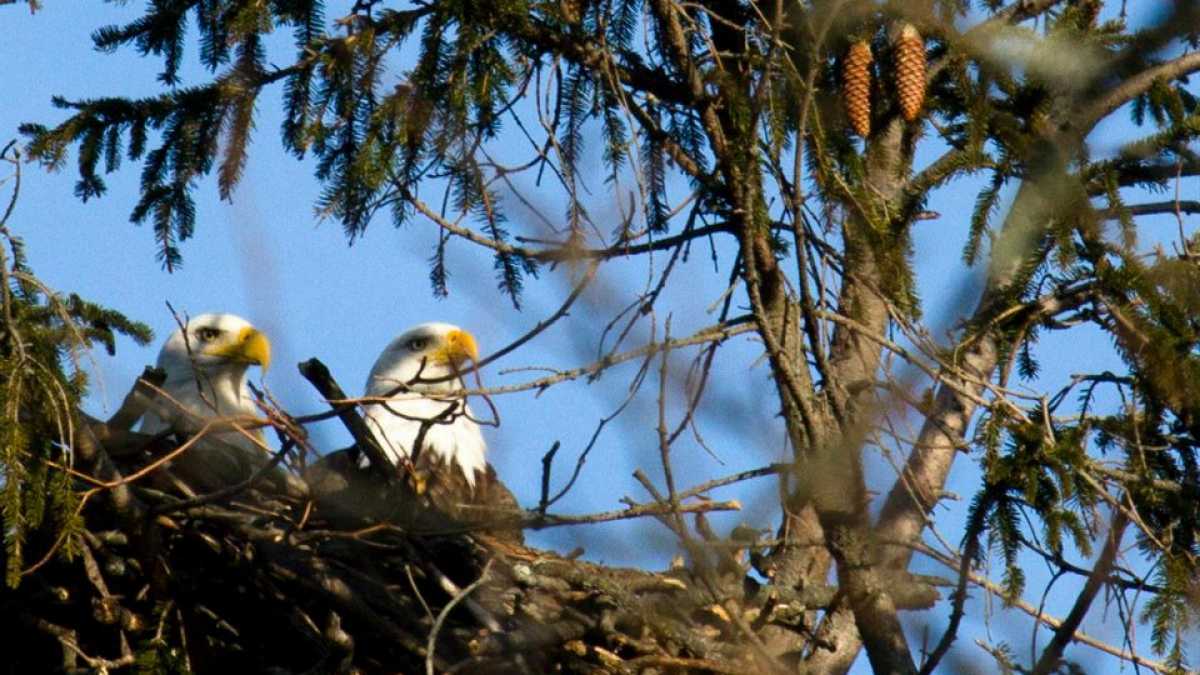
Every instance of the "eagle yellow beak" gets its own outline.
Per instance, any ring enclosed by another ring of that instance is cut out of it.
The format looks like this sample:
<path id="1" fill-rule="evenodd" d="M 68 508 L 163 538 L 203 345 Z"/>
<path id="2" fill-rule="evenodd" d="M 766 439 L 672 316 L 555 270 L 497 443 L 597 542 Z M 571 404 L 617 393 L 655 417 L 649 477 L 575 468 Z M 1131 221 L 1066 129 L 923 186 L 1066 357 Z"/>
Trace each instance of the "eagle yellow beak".
<path id="1" fill-rule="evenodd" d="M 265 373 L 270 363 L 270 343 L 263 333 L 252 327 L 248 326 L 242 328 L 237 337 L 233 342 L 210 349 L 208 353 L 238 362 L 259 365 Z"/>
<path id="2" fill-rule="evenodd" d="M 475 339 L 469 332 L 459 329 L 453 329 L 446 334 L 445 343 L 437 352 L 435 357 L 437 361 L 447 364 L 459 365 L 468 360 L 478 362 L 478 349 Z"/>

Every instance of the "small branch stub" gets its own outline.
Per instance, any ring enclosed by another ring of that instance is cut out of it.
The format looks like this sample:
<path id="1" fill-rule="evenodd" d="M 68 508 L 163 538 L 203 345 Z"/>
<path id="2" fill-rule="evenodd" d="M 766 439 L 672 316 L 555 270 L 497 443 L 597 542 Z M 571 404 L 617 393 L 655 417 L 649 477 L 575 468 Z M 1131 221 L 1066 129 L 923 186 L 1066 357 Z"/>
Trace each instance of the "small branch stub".
<path id="1" fill-rule="evenodd" d="M 870 96 L 871 73 L 870 68 L 873 58 L 869 42 L 861 39 L 850 46 L 843 67 L 843 96 L 851 128 L 863 138 L 867 138 L 870 132 L 871 103 Z"/>
<path id="2" fill-rule="evenodd" d="M 921 112 L 925 96 L 926 80 L 926 56 L 923 38 L 913 25 L 905 23 L 901 29 L 895 44 L 895 78 L 900 109 L 903 117 L 908 122 L 913 122 Z"/>

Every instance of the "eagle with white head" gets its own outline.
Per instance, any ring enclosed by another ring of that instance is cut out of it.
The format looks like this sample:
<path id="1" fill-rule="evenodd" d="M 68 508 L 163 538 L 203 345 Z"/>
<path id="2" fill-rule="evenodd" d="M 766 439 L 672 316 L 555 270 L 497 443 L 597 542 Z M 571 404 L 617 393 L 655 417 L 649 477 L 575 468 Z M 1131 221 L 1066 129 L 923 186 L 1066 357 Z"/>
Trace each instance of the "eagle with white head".
<path id="1" fill-rule="evenodd" d="M 458 521 L 476 523 L 497 519 L 497 507 L 516 513 L 518 505 L 486 460 L 486 446 L 479 424 L 465 398 L 454 393 L 464 389 L 462 377 L 466 363 L 479 361 L 476 340 L 468 331 L 450 324 L 433 322 L 418 325 L 393 340 L 379 356 L 367 379 L 365 397 L 375 400 L 364 405 L 365 421 L 381 447 L 395 464 L 408 464 L 415 474 L 417 492 L 427 495 L 434 506 Z M 520 531 L 504 530 L 506 536 L 520 538 Z"/>
<path id="2" fill-rule="evenodd" d="M 269 366 L 271 350 L 267 337 L 245 319 L 232 314 L 209 313 L 193 317 L 169 337 L 158 355 L 157 366 L 167 375 L 160 394 L 155 396 L 143 418 L 140 431 L 149 434 L 171 431 L 187 435 L 195 434 L 216 418 L 257 417 L 258 411 L 248 386 L 248 369 L 257 365 L 264 370 Z M 205 491 L 212 491 L 247 480 L 270 459 L 262 446 L 236 429 L 212 434 L 171 462 L 171 467 L 186 483 Z M 267 475 L 268 482 L 278 488 L 296 489 L 300 482 L 275 470 Z M 261 429 L 250 433 L 261 440 Z"/>
<path id="3" fill-rule="evenodd" d="M 426 323 L 409 330 L 392 341 L 379 356 L 368 377 L 365 390 L 367 398 L 386 398 L 385 402 L 367 404 L 365 408 L 366 421 L 381 446 L 394 462 L 419 459 L 422 453 L 429 452 L 452 469 L 458 469 L 469 486 L 474 487 L 478 475 L 486 472 L 486 445 L 478 424 L 464 398 L 446 395 L 464 387 L 460 374 L 465 363 L 479 359 L 475 338 L 467 331 L 447 323 Z"/>

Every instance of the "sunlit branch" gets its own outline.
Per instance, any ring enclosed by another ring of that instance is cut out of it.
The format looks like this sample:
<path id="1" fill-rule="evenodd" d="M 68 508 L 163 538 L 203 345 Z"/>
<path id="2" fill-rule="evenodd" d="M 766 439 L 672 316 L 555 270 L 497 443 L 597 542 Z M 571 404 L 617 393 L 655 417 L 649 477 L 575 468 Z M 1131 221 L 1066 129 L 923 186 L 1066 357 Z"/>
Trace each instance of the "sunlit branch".
<path id="1" fill-rule="evenodd" d="M 967 578 L 974 584 L 982 588 L 995 597 L 1021 610 L 1037 621 L 1055 630 L 1063 624 L 1061 620 L 1043 612 L 1029 602 L 1019 598 L 1010 598 L 1003 588 L 982 575 L 968 570 Z M 1163 663 L 1147 659 L 1135 653 L 1124 650 L 1109 644 L 1082 631 L 1077 630 L 1073 636 L 1074 640 L 1134 664 L 1152 669 L 1156 672 L 1167 675 L 1176 671 Z M 958 562 L 919 543 L 917 550 L 939 563 L 952 569 L 958 569 Z"/>

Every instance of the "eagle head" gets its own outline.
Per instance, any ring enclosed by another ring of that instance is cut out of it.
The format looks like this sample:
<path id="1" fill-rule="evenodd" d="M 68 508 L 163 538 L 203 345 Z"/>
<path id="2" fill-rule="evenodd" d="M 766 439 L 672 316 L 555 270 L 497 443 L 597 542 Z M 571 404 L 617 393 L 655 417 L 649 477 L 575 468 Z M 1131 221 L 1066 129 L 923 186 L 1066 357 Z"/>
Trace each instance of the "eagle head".
<path id="1" fill-rule="evenodd" d="M 195 370 L 200 370 L 213 377 L 226 372 L 236 377 L 245 373 L 250 365 L 259 365 L 265 372 L 270 362 L 270 344 L 265 335 L 244 319 L 232 314 L 201 314 L 190 319 L 184 327 L 176 330 L 167 340 L 158 356 L 158 366 L 166 371 L 168 381 L 195 378 Z"/>
<path id="2" fill-rule="evenodd" d="M 380 355 L 370 373 L 366 387 L 368 395 L 385 395 L 403 386 L 415 391 L 433 392 L 454 390 L 462 386 L 460 377 L 467 362 L 477 362 L 479 356 L 476 340 L 470 332 L 451 324 L 434 322 L 421 324 L 405 332 L 393 340 Z"/>

